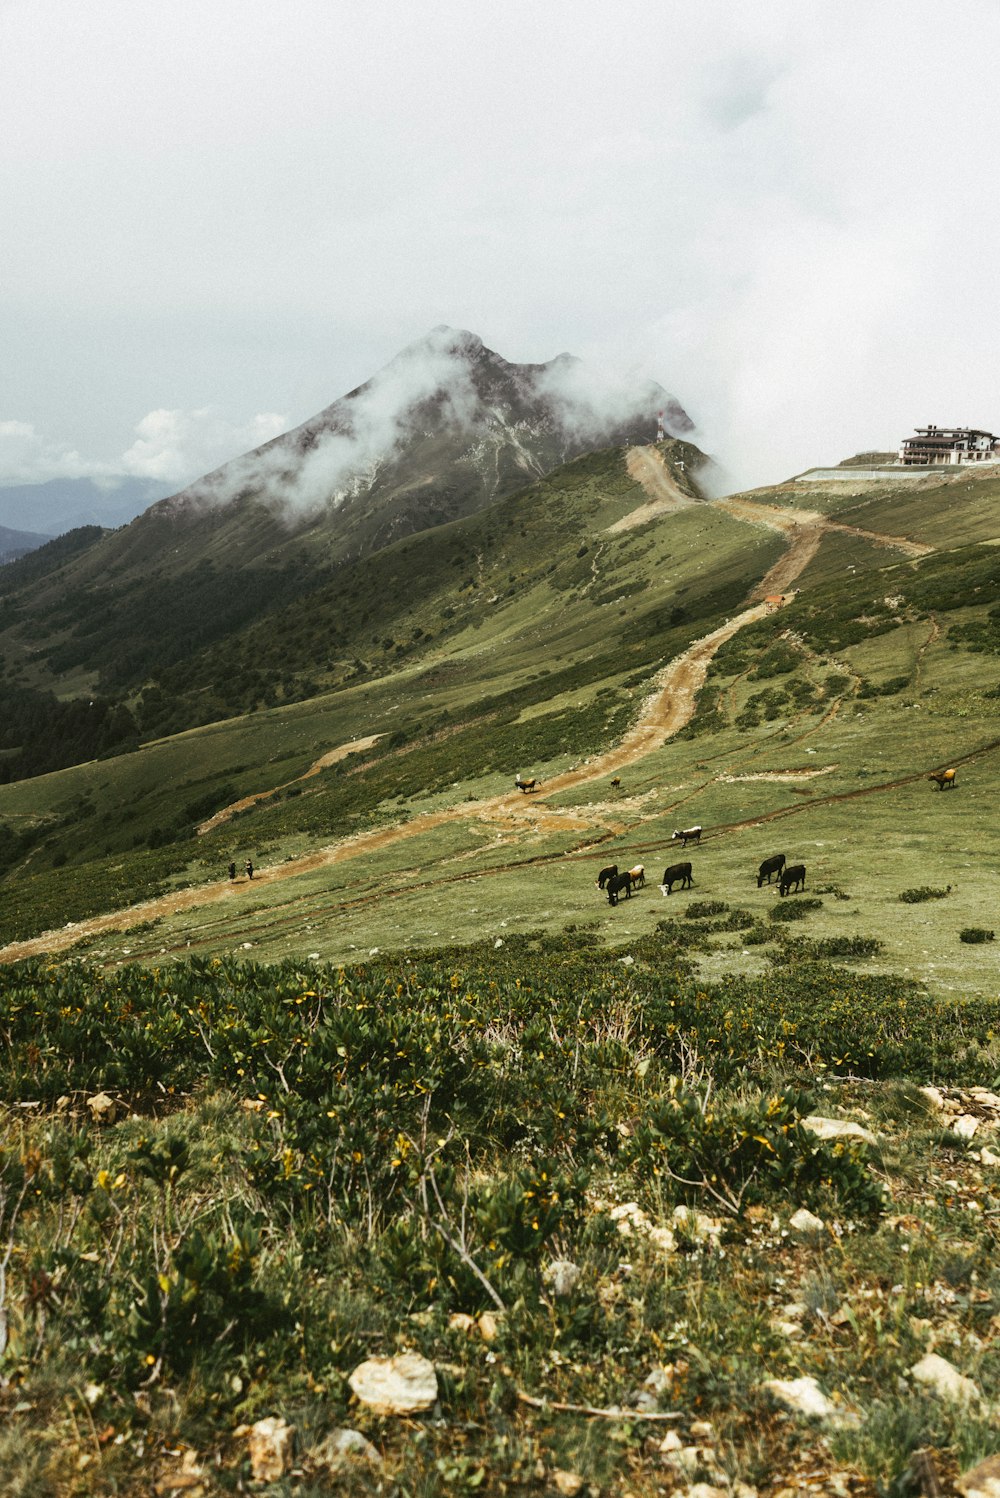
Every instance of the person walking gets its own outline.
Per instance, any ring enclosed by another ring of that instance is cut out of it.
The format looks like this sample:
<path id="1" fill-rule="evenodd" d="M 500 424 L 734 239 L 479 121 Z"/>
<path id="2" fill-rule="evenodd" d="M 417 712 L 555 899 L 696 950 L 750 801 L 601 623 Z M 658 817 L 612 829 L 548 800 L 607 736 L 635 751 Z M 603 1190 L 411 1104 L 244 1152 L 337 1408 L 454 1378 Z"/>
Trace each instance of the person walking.
<path id="1" fill-rule="evenodd" d="M 228 867 L 228 876 L 231 881 L 235 880 L 237 870 L 236 868 L 236 864 L 233 860 Z"/>
<path id="2" fill-rule="evenodd" d="M 247 875 L 250 880 L 253 880 L 254 867 L 251 859 L 248 858 L 245 866 Z"/>

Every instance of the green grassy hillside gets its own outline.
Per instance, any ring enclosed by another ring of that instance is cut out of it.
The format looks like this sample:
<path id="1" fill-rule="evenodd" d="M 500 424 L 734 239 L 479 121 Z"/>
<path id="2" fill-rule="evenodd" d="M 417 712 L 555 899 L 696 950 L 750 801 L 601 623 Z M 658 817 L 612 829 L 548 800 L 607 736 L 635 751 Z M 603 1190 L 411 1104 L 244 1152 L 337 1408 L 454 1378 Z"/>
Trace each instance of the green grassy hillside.
<path id="1" fill-rule="evenodd" d="M 994 811 L 1000 762 L 1000 570 L 988 481 L 843 494 L 785 485 L 750 495 L 744 518 L 685 492 L 652 504 L 614 449 L 585 458 L 475 517 L 390 546 L 330 584 L 190 655 L 130 695 L 129 710 L 168 730 L 125 752 L 0 786 L 0 941 L 0 980 L 0 1221 L 8 1248 L 0 1293 L 0 1454 L 11 1492 L 77 1498 L 167 1493 L 506 1495 L 540 1491 L 647 1498 L 701 1484 L 742 1495 L 948 1493 L 954 1474 L 996 1451 L 1000 1074 L 1000 833 Z M 349 1382 L 361 1362 L 406 1352 L 434 1364 L 437 1395 L 428 1409 L 401 1421 L 360 1403 Z M 269 1480 L 251 1453 L 252 1426 L 267 1416 L 295 1427 L 287 1459 Z M 645 865 L 646 882 L 612 908 L 594 881 L 607 864 Z M 826 1411 L 810 1420 L 789 1413 L 772 1381 L 814 1380 Z M 759 863 L 779 851 L 807 868 L 801 892 L 756 882 Z M 923 1382 L 929 1353 L 969 1381 L 960 1401 Z M 363 1435 L 377 1455 L 337 1457 L 330 1440 L 344 1426 Z M 664 865 L 690 861 L 692 886 L 660 893 Z M 697 823 L 703 835 L 683 852 L 671 834 Z M 927 777 L 954 768 L 950 790 Z"/>

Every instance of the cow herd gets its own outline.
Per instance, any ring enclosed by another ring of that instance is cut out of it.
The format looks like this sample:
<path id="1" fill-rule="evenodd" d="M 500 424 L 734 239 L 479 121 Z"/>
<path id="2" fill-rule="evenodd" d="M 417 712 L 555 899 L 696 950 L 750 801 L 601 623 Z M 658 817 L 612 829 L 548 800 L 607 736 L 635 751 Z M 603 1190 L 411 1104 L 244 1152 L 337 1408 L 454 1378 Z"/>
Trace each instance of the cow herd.
<path id="1" fill-rule="evenodd" d="M 770 886 L 773 876 L 778 875 L 778 890 L 781 897 L 805 890 L 806 868 L 804 864 L 788 864 L 784 853 L 779 853 L 765 859 L 759 866 L 757 873 L 757 887 L 761 888 L 765 882 Z M 607 866 L 600 871 L 597 881 L 597 888 L 606 891 L 610 905 L 617 906 L 621 894 L 630 899 L 632 890 L 645 885 L 644 866 L 640 864 L 620 873 L 617 865 Z M 680 889 L 690 889 L 693 884 L 693 867 L 690 860 L 666 866 L 660 888 L 664 896 L 670 895 L 676 883 Z M 672 840 L 700 841 L 702 828 L 698 826 L 683 832 L 674 831 Z"/>

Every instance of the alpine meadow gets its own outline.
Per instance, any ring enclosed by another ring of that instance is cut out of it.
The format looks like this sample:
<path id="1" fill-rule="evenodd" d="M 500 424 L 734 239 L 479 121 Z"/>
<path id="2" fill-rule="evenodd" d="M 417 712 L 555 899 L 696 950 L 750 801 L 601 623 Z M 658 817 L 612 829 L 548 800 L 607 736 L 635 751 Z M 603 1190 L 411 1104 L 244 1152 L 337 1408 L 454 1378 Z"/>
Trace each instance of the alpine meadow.
<path id="1" fill-rule="evenodd" d="M 318 416 L 153 505 L 120 529 L 82 526 L 0 564 L 0 1471 L 21 1498 L 162 1495 L 632 1495 L 955 1494 L 959 1475 L 1000 1456 L 1000 943 L 1000 549 L 1000 465 L 974 461 L 908 468 L 882 453 L 737 494 L 699 446 L 681 400 L 658 386 L 597 389 L 577 359 L 516 366 L 469 333 L 439 327 Z"/>

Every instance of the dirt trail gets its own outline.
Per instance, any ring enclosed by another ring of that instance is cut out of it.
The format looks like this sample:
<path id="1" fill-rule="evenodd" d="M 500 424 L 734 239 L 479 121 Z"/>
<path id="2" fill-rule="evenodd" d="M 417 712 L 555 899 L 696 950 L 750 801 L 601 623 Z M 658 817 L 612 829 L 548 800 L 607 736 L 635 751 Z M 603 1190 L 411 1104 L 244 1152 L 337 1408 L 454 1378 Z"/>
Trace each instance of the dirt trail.
<path id="1" fill-rule="evenodd" d="M 246 796 L 215 813 L 211 817 L 196 827 L 197 835 L 203 835 L 226 822 L 239 812 L 272 798 L 288 787 L 313 777 L 329 766 L 342 760 L 352 753 L 365 750 L 373 746 L 383 735 L 376 734 L 360 739 L 356 739 L 329 751 L 319 758 L 301 775 L 271 789 Z"/>
<path id="2" fill-rule="evenodd" d="M 680 488 L 673 477 L 659 452 L 653 447 L 633 447 L 626 453 L 626 467 L 630 477 L 646 491 L 652 501 L 639 507 L 606 528 L 606 534 L 618 534 L 639 527 L 660 516 L 698 502 Z"/>
<path id="3" fill-rule="evenodd" d="M 715 652 L 743 627 L 765 616 L 769 607 L 758 600 L 768 593 L 784 592 L 812 560 L 825 530 L 840 529 L 918 556 L 932 549 L 909 541 L 826 522 L 817 511 L 787 510 L 750 501 L 725 499 L 713 502 L 738 519 L 778 530 L 790 540 L 789 548 L 750 595 L 751 606 L 693 644 L 661 670 L 635 724 L 616 747 L 580 766 L 546 781 L 538 795 L 516 791 L 423 814 L 395 826 L 359 834 L 276 866 L 258 870 L 255 884 L 266 885 L 330 867 L 420 835 L 448 823 L 467 821 L 497 822 L 530 827 L 558 816 L 555 808 L 544 810 L 544 797 L 618 772 L 660 747 L 691 720 L 696 696 Z M 0 948 L 2 963 L 63 950 L 84 939 L 209 904 L 233 899 L 247 890 L 246 882 L 219 881 L 178 891 Z M 653 496 L 653 503 L 636 510 L 609 529 L 617 532 L 635 527 L 660 514 L 695 502 L 678 490 L 656 450 L 639 448 L 628 452 L 629 471 Z M 305 779 L 354 750 L 368 747 L 379 735 L 330 750 L 299 779 Z M 270 791 L 246 798 L 217 814 L 200 831 L 275 793 Z"/>

